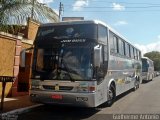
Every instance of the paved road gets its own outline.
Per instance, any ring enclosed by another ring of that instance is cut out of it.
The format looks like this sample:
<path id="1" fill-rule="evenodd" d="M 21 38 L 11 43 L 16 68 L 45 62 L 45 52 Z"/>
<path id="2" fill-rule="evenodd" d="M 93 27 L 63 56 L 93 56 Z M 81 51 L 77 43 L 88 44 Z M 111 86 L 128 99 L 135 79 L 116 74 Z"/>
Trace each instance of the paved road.
<path id="1" fill-rule="evenodd" d="M 95 109 L 87 108 L 78 108 L 70 107 L 50 106 L 42 106 L 35 109 L 27 113 L 18 116 L 18 120 L 82 120 L 80 119 L 87 120 L 108 120 L 117 119 L 119 118 L 115 118 L 120 114 L 135 114 L 133 115 L 139 114 L 137 115 L 144 114 L 154 114 L 151 119 L 156 119 L 160 120 L 160 77 L 155 77 L 154 80 L 147 83 L 141 84 L 140 88 L 136 91 L 134 92 L 130 91 L 118 97 L 115 103 L 110 107 L 104 107 L 100 106 L 100 107 Z M 140 116 L 131 116 L 132 119 L 140 119 Z M 141 119 L 144 119 L 143 115 L 142 117 L 141 115 Z"/>

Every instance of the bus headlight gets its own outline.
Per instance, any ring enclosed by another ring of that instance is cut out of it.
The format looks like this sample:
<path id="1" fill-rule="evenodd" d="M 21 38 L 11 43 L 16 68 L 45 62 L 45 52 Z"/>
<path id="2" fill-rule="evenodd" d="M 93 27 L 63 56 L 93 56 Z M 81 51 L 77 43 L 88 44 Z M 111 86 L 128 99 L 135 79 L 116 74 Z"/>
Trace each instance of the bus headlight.
<path id="1" fill-rule="evenodd" d="M 77 89 L 78 92 L 88 92 L 88 87 L 86 87 L 78 86 Z"/>
<path id="2" fill-rule="evenodd" d="M 84 87 L 78 86 L 77 89 L 78 92 L 95 92 L 95 86 L 90 86 Z"/>
<path id="3" fill-rule="evenodd" d="M 95 92 L 95 86 L 94 85 L 90 85 L 87 83 L 80 83 L 78 87 L 77 86 L 77 91 L 80 92 Z"/>
<path id="4" fill-rule="evenodd" d="M 35 86 L 36 85 L 31 85 L 31 89 L 33 90 L 34 89 L 40 89 L 40 86 L 39 85 Z"/>
<path id="5" fill-rule="evenodd" d="M 40 85 L 39 80 L 33 80 L 31 84 L 31 89 L 40 89 Z"/>

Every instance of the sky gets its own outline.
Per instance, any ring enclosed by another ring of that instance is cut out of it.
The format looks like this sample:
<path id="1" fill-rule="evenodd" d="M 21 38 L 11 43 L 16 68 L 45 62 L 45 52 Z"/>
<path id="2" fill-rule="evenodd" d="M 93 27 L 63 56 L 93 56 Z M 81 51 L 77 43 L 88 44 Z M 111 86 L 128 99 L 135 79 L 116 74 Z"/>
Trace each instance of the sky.
<path id="1" fill-rule="evenodd" d="M 142 54 L 153 51 L 159 51 L 160 53 L 160 0 L 38 0 L 38 1 L 47 5 L 53 9 L 58 13 L 59 9 L 59 7 L 60 1 L 63 5 L 64 10 L 62 16 L 63 17 L 84 17 L 85 20 L 100 20 L 104 22 L 110 26 L 118 32 L 123 36 L 131 43 L 137 47 L 142 51 Z"/>

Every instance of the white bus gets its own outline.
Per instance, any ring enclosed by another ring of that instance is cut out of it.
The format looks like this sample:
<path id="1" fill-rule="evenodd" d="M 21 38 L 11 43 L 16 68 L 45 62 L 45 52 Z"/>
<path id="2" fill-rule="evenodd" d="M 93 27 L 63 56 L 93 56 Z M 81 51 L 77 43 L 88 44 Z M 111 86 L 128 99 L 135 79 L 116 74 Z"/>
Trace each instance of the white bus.
<path id="1" fill-rule="evenodd" d="M 143 57 L 141 58 L 142 60 L 142 80 L 144 81 L 148 81 L 153 79 L 154 77 L 154 72 L 155 74 L 154 69 L 154 62 L 150 59 L 147 57 Z"/>
<path id="2" fill-rule="evenodd" d="M 67 22 L 62 22 L 58 23 L 46 24 L 40 26 L 34 43 L 34 48 L 31 83 L 30 97 L 33 102 L 48 104 L 56 104 L 73 106 L 86 107 L 96 107 L 106 102 L 110 107 L 115 99 L 117 95 L 119 95 L 130 89 L 137 89 L 141 81 L 141 53 L 138 49 L 128 42 L 127 43 L 126 39 L 116 32 L 103 22 L 97 21 L 71 21 Z"/>

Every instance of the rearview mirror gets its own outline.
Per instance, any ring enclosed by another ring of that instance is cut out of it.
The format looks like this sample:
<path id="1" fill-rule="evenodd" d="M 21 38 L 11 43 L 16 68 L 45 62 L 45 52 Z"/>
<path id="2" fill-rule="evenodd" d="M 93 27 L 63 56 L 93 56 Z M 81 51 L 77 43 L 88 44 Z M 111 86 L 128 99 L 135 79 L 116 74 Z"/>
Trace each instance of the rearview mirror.
<path id="1" fill-rule="evenodd" d="M 20 56 L 20 67 L 25 67 L 25 63 L 26 55 L 26 49 L 25 49 L 21 51 Z"/>
<path id="2" fill-rule="evenodd" d="M 25 67 L 26 61 L 26 52 L 33 49 L 33 47 L 25 49 L 23 49 L 20 53 L 20 67 Z"/>
<path id="3" fill-rule="evenodd" d="M 96 67 L 100 67 L 100 65 L 102 62 L 102 46 L 98 45 L 94 47 L 94 66 Z"/>

